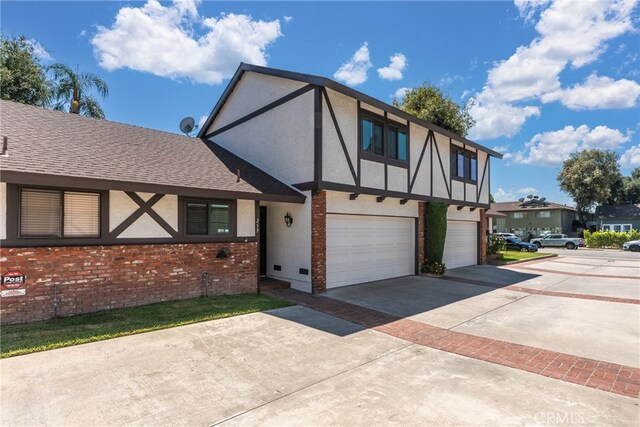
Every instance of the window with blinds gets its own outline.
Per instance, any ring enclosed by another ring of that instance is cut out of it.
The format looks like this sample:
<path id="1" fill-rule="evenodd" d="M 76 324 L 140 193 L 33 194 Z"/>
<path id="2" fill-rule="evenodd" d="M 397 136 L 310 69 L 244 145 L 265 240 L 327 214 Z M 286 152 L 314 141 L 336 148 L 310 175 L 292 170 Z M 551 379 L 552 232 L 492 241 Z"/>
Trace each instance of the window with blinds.
<path id="1" fill-rule="evenodd" d="M 188 235 L 228 236 L 232 234 L 231 219 L 231 203 L 225 202 L 189 201 L 186 205 L 186 231 Z"/>
<path id="2" fill-rule="evenodd" d="M 75 238 L 100 237 L 100 193 L 95 193 L 37 189 L 22 189 L 20 207 L 20 237 L 32 237 Z"/>

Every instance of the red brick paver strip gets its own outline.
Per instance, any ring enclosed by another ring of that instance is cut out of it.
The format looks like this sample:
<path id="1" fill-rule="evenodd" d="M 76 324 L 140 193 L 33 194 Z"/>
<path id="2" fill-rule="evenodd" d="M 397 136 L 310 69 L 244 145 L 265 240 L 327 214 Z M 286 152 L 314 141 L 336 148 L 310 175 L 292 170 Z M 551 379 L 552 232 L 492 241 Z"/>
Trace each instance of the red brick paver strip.
<path id="1" fill-rule="evenodd" d="M 591 300 L 640 305 L 640 299 L 626 298 L 595 295 L 571 293 L 555 291 L 540 290 L 514 285 L 500 285 L 495 283 L 482 281 L 473 279 L 461 278 L 453 276 L 443 276 L 439 279 L 493 288 L 526 293 L 534 295 L 541 295 L 568 298 Z"/>
<path id="2" fill-rule="evenodd" d="M 631 276 L 619 275 L 592 274 L 590 273 L 572 273 L 549 269 L 546 269 L 534 267 L 530 267 L 531 263 L 527 263 L 527 265 L 519 264 L 510 267 L 510 268 L 527 270 L 543 272 L 565 275 L 585 277 L 613 278 L 616 279 L 627 279 L 638 280 L 640 279 L 640 275 Z"/>
<path id="3" fill-rule="evenodd" d="M 508 342 L 449 330 L 334 299 L 316 295 L 312 295 L 289 289 L 282 289 L 271 292 L 274 296 L 293 302 L 302 306 L 340 318 L 413 343 L 459 355 L 489 362 L 612 393 L 640 399 L 640 369 L 636 368 Z"/>
<path id="4" fill-rule="evenodd" d="M 606 265 L 608 264 L 595 265 L 582 263 L 566 261 L 557 259 L 552 259 L 554 260 L 547 260 L 547 262 L 566 264 L 584 266 L 598 268 L 598 267 L 613 268 L 622 268 L 639 269 L 640 271 L 640 266 L 620 265 Z M 588 259 L 592 259 L 594 258 L 590 258 Z"/>

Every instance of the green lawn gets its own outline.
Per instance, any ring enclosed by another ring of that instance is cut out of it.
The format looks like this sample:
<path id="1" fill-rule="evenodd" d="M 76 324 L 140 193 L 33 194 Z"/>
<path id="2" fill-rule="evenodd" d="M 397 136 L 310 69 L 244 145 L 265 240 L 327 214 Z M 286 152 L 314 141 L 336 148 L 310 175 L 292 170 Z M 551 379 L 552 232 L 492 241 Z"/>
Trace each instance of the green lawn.
<path id="1" fill-rule="evenodd" d="M 0 354 L 2 358 L 107 339 L 205 321 L 285 307 L 292 304 L 266 295 L 258 294 L 244 294 L 213 297 L 204 297 L 186 300 L 165 302 L 135 307 L 109 310 L 33 323 L 3 326 L 0 330 Z"/>
<path id="2" fill-rule="evenodd" d="M 503 259 L 496 260 L 497 263 L 506 263 L 514 261 L 518 261 L 538 258 L 550 255 L 546 253 L 534 252 L 507 251 L 503 251 Z"/>

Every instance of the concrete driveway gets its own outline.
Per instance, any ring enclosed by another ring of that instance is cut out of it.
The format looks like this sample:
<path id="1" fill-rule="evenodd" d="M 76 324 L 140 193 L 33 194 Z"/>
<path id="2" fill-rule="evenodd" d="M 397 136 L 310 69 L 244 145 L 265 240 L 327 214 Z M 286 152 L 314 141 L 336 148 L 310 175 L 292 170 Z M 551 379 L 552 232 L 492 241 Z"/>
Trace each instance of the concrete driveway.
<path id="1" fill-rule="evenodd" d="M 409 277 L 330 290 L 320 298 L 291 291 L 277 291 L 281 297 L 300 302 L 298 306 L 1 360 L 2 377 L 0 407 L 2 425 L 111 425 L 115 424 L 248 425 L 546 425 L 638 425 L 640 418 L 640 340 L 640 296 L 635 263 L 622 260 L 598 269 L 563 258 L 499 268 L 482 266 L 452 270 L 446 280 L 421 277 Z"/>

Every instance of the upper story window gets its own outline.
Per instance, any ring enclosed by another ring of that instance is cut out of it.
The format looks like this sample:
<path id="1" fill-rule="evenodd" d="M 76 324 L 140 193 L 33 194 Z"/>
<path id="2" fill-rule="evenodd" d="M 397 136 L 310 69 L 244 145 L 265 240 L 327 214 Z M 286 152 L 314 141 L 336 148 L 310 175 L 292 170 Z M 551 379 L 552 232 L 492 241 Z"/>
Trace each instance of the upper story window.
<path id="1" fill-rule="evenodd" d="M 539 218 L 550 218 L 551 216 L 551 211 L 539 211 L 537 212 L 536 213 L 536 217 Z"/>
<path id="2" fill-rule="evenodd" d="M 100 231 L 100 194 L 98 193 L 25 188 L 20 191 L 20 214 L 19 235 L 23 238 L 47 237 L 54 238 L 78 238 L 99 237 Z"/>
<path id="3" fill-rule="evenodd" d="M 527 213 L 525 212 L 513 212 L 512 214 L 512 218 L 515 219 L 523 219 L 527 217 Z"/>
<path id="4" fill-rule="evenodd" d="M 361 146 L 363 151 L 378 155 L 384 156 L 384 123 L 368 118 L 362 118 L 362 144 Z"/>
<path id="5" fill-rule="evenodd" d="M 230 236 L 232 234 L 231 211 L 232 202 L 210 201 L 188 201 L 186 207 L 186 235 Z"/>
<path id="6" fill-rule="evenodd" d="M 466 180 L 474 182 L 477 182 L 477 154 L 454 146 L 453 145 L 451 153 L 451 164 L 453 177 L 462 180 Z"/>
<path id="7" fill-rule="evenodd" d="M 407 134 L 405 130 L 393 126 L 389 126 L 388 133 L 388 146 L 389 158 L 394 160 L 407 161 Z"/>
<path id="8" fill-rule="evenodd" d="M 405 167 L 408 160 L 409 141 L 407 128 L 401 124 L 370 112 L 362 110 L 362 116 L 360 120 L 360 149 L 363 154 L 370 155 L 375 155 L 367 158 L 368 160 L 379 161 L 384 161 L 388 160 L 392 163 Z"/>

